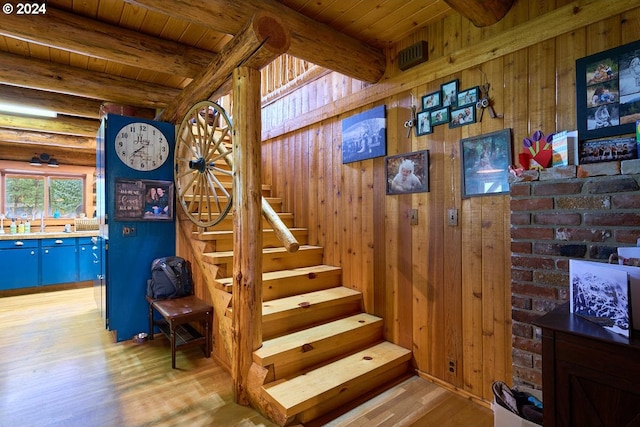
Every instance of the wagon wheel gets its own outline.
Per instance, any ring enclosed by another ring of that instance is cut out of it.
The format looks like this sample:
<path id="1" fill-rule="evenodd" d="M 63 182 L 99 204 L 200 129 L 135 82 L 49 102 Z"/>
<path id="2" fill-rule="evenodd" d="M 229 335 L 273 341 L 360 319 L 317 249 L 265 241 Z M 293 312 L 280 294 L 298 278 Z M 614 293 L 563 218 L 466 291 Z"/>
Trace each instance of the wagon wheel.
<path id="1" fill-rule="evenodd" d="M 229 118 L 224 109 L 216 103 L 209 101 L 203 101 L 194 105 L 183 118 L 177 134 L 174 178 L 178 199 L 185 213 L 193 223 L 200 227 L 210 227 L 222 221 L 232 207 L 231 189 L 233 172 L 231 134 L 232 126 Z"/>

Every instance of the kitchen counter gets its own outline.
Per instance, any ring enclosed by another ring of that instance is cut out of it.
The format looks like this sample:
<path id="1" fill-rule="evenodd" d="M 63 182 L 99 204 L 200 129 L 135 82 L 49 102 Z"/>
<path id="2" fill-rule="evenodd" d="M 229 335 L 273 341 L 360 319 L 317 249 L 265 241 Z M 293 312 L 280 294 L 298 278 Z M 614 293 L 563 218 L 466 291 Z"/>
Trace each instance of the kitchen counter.
<path id="1" fill-rule="evenodd" d="M 60 238 L 92 237 L 100 235 L 98 230 L 91 230 L 89 231 L 68 232 L 60 231 L 48 231 L 42 232 L 20 233 L 12 234 L 8 233 L 0 234 L 0 240 L 18 240 L 37 239 Z"/>

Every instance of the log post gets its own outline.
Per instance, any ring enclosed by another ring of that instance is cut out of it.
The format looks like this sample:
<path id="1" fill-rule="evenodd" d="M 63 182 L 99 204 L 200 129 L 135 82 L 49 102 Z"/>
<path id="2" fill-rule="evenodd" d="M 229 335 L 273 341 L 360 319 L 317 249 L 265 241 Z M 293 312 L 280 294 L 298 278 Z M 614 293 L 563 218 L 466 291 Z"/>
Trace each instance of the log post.
<path id="1" fill-rule="evenodd" d="M 234 165 L 233 182 L 233 239 L 234 245 L 233 268 L 233 294 L 232 298 L 233 316 L 232 376 L 234 383 L 234 399 L 238 404 L 248 405 L 247 380 L 251 366 L 253 352 L 262 345 L 262 252 L 261 159 L 261 98 L 260 71 L 247 67 L 239 67 L 233 71 L 233 115 L 235 124 L 233 130 L 233 159 Z"/>
<path id="2" fill-rule="evenodd" d="M 264 12 L 258 12 L 252 18 L 234 38 L 224 46 L 222 50 L 166 108 L 159 116 L 160 120 L 176 123 L 184 116 L 191 106 L 197 102 L 208 99 L 229 81 L 234 70 L 241 65 L 258 70 L 262 68 L 287 51 L 290 44 L 290 35 L 278 16 Z M 257 99 L 259 105 L 261 100 Z"/>

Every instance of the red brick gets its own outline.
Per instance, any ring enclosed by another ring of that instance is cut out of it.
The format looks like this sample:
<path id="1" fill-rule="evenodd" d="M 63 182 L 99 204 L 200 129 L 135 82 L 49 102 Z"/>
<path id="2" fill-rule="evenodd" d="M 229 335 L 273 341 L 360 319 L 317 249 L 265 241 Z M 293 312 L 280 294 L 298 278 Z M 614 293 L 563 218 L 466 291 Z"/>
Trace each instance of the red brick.
<path id="1" fill-rule="evenodd" d="M 540 171 L 539 181 L 546 181 L 562 179 L 567 179 L 576 178 L 577 168 L 574 164 L 562 167 L 554 167 L 546 169 Z"/>
<path id="2" fill-rule="evenodd" d="M 547 313 L 551 311 L 557 306 L 556 302 L 548 300 L 540 299 L 535 299 L 531 302 L 533 302 L 533 310 L 539 312 Z"/>
<path id="3" fill-rule="evenodd" d="M 513 335 L 525 338 L 533 338 L 533 326 L 530 324 L 518 322 L 514 322 L 512 326 L 512 331 Z"/>
<path id="4" fill-rule="evenodd" d="M 516 308 L 514 309 L 530 310 L 532 305 L 531 298 L 522 297 L 514 295 L 512 295 L 511 300 L 512 305 L 512 309 Z"/>
<path id="5" fill-rule="evenodd" d="M 542 385 L 542 373 L 540 369 L 525 368 L 516 366 L 514 366 L 512 371 L 514 379 L 514 385 L 526 385 L 530 387 L 531 385 L 535 386 L 533 388 L 541 389 Z"/>
<path id="6" fill-rule="evenodd" d="M 527 225 L 531 224 L 531 214 L 529 213 L 512 213 L 510 216 L 511 225 Z"/>
<path id="7" fill-rule="evenodd" d="M 577 258 L 582 258 L 586 253 L 587 248 L 585 244 L 567 244 L 561 243 L 539 242 L 533 245 L 533 254 L 551 255 L 562 256 Z"/>
<path id="8" fill-rule="evenodd" d="M 511 208 L 511 211 L 525 211 L 546 210 L 553 209 L 553 198 L 534 198 L 532 199 L 512 199 L 510 204 Z"/>
<path id="9" fill-rule="evenodd" d="M 640 237 L 640 230 L 638 229 L 630 230 L 626 229 L 624 230 L 616 230 L 614 234 L 616 242 L 621 243 L 631 243 L 635 245 Z"/>
<path id="10" fill-rule="evenodd" d="M 530 196 L 531 192 L 531 184 L 527 183 L 519 183 L 515 184 L 510 185 L 510 193 L 511 197 L 515 197 Z"/>
<path id="11" fill-rule="evenodd" d="M 511 277 L 512 281 L 517 282 L 529 282 L 533 281 L 533 273 L 531 270 L 513 269 L 512 267 L 511 272 Z"/>
<path id="12" fill-rule="evenodd" d="M 577 194 L 581 193 L 583 184 L 583 180 L 572 180 L 572 181 L 549 183 L 551 182 L 543 183 L 538 183 L 533 186 L 533 196 L 541 196 L 573 194 Z"/>
<path id="13" fill-rule="evenodd" d="M 577 213 L 537 213 L 539 214 L 534 214 L 533 219 L 534 224 L 539 225 L 581 225 L 581 214 Z"/>
<path id="14" fill-rule="evenodd" d="M 512 284 L 512 293 L 514 294 L 528 296 L 536 298 L 546 298 L 557 302 L 557 290 L 554 286 L 549 286 L 529 284 Z"/>
<path id="15" fill-rule="evenodd" d="M 620 194 L 612 196 L 612 209 L 640 209 L 640 194 L 636 193 L 632 194 Z"/>
<path id="16" fill-rule="evenodd" d="M 588 212 L 584 214 L 584 221 L 585 225 L 612 226 L 640 226 L 640 213 L 600 213 Z"/>
<path id="17" fill-rule="evenodd" d="M 585 187 L 587 192 L 591 194 L 605 194 L 636 191 L 640 190 L 639 186 L 635 179 L 629 176 L 621 177 L 607 179 L 602 179 L 592 180 L 587 183 Z"/>
<path id="18" fill-rule="evenodd" d="M 555 286 L 567 284 L 569 283 L 569 278 L 567 272 L 559 270 L 538 270 L 534 272 L 532 281 L 539 284 L 550 285 Z"/>
<path id="19" fill-rule="evenodd" d="M 602 196 L 563 197 L 556 198 L 556 209 L 569 210 L 585 210 L 587 209 L 596 210 L 611 209 L 611 201 L 609 196 L 600 195 Z"/>
<path id="20" fill-rule="evenodd" d="M 617 247 L 595 245 L 590 248 L 589 253 L 589 258 L 596 260 L 608 260 L 611 254 L 617 253 Z"/>
<path id="21" fill-rule="evenodd" d="M 581 178 L 585 178 L 599 176 L 611 176 L 620 174 L 620 162 L 614 162 L 608 162 L 589 164 L 579 165 L 577 172 L 577 177 Z"/>
<path id="22" fill-rule="evenodd" d="M 603 242 L 611 237 L 611 230 L 606 230 L 594 228 L 586 229 L 588 228 L 557 228 L 555 235 L 555 240 L 572 241 L 599 242 Z"/>
<path id="23" fill-rule="evenodd" d="M 514 253 L 519 253 L 530 254 L 532 251 L 532 244 L 529 242 L 513 242 L 512 240 L 511 245 L 511 252 Z"/>
<path id="24" fill-rule="evenodd" d="M 514 348 L 516 348 L 527 351 L 532 353 L 541 354 L 541 343 L 539 340 L 523 338 L 519 337 L 513 337 L 512 341 L 514 344 Z"/>
<path id="25" fill-rule="evenodd" d="M 522 227 L 517 228 L 513 227 L 511 229 L 511 239 L 531 239 L 535 240 L 554 239 L 554 230 L 551 228 L 544 228 Z"/>

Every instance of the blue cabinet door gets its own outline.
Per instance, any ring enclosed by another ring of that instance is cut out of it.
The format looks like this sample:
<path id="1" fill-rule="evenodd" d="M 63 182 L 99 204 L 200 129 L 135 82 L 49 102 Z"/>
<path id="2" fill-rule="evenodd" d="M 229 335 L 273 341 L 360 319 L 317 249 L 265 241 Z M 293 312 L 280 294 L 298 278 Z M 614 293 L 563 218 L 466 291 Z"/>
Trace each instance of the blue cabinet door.
<path id="1" fill-rule="evenodd" d="M 0 271 L 3 272 L 0 278 L 0 290 L 13 289 L 38 286 L 38 274 L 39 270 L 38 265 L 38 240 L 8 240 L 0 242 Z"/>
<path id="2" fill-rule="evenodd" d="M 41 256 L 42 276 L 41 285 L 47 285 L 76 282 L 77 276 L 76 239 L 70 238 L 65 239 L 43 239 L 41 242 Z"/>
<path id="3" fill-rule="evenodd" d="M 78 241 L 78 281 L 94 281 L 100 273 L 99 256 L 97 245 L 97 243 L 92 243 L 90 239 L 79 238 Z"/>

